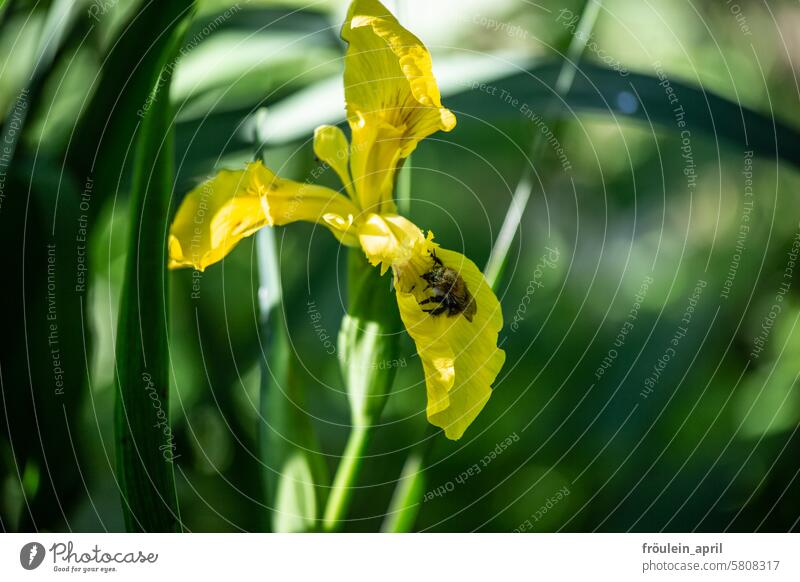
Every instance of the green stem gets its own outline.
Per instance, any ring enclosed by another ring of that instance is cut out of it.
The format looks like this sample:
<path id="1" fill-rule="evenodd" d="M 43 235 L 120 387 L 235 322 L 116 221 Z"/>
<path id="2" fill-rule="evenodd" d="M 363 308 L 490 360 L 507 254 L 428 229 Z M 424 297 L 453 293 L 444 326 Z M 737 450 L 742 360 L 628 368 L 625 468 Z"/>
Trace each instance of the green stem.
<path id="1" fill-rule="evenodd" d="M 401 215 L 406 216 L 410 213 L 411 191 L 411 155 L 404 160 L 403 166 L 398 171 L 396 192 L 396 196 L 398 211 Z"/>
<path id="2" fill-rule="evenodd" d="M 286 381 L 288 366 L 283 356 L 285 352 L 282 334 L 281 291 L 280 273 L 275 245 L 275 234 L 272 228 L 263 228 L 256 235 L 256 252 L 259 282 L 258 293 L 259 319 L 262 348 L 259 361 L 260 366 L 258 442 L 259 457 L 262 463 L 263 492 L 266 505 L 273 507 L 276 485 L 275 471 L 279 466 L 275 458 L 275 449 L 271 431 L 267 419 L 275 414 L 270 409 L 269 400 L 273 387 L 273 376 L 280 384 L 278 388 Z M 271 514 L 267 514 L 265 526 L 268 532 L 271 528 Z M 272 365 L 275 376 L 271 375 L 270 364 Z"/>
<path id="3" fill-rule="evenodd" d="M 279 264 L 276 247 L 275 234 L 273 228 L 263 228 L 256 235 L 256 254 L 258 274 L 258 294 L 259 324 L 262 346 L 262 352 L 260 360 L 259 408 L 261 416 L 258 427 L 259 455 L 263 465 L 263 483 L 265 499 L 268 505 L 274 500 L 275 482 L 275 474 L 270 469 L 277 467 L 270 441 L 271 436 L 267 421 L 272 380 L 270 372 L 270 357 L 274 352 L 274 348 L 280 348 L 282 328 L 277 320 L 281 315 L 282 290 Z M 260 134 L 257 138 L 254 160 L 263 159 L 263 140 Z M 279 368 L 278 382 L 285 381 L 288 367 L 279 358 Z M 263 108 L 257 113 L 262 120 L 258 127 L 262 127 L 266 112 Z"/>
<path id="4" fill-rule="evenodd" d="M 342 322 L 338 340 L 338 355 L 350 405 L 351 431 L 331 489 L 323 519 L 323 530 L 332 531 L 340 529 L 347 514 L 354 487 L 362 466 L 363 454 L 373 429 L 381 415 L 390 394 L 396 368 L 383 369 L 381 363 L 394 360 L 397 356 L 397 332 L 399 328 L 399 316 L 386 280 L 367 262 L 360 251 L 351 248 L 348 258 L 348 312 Z"/>
<path id="5" fill-rule="evenodd" d="M 354 487 L 362 466 L 363 454 L 367 447 L 372 427 L 367 424 L 354 426 L 351 430 L 345 450 L 339 464 L 325 510 L 323 522 L 324 530 L 330 532 L 340 530 L 350 505 Z"/>

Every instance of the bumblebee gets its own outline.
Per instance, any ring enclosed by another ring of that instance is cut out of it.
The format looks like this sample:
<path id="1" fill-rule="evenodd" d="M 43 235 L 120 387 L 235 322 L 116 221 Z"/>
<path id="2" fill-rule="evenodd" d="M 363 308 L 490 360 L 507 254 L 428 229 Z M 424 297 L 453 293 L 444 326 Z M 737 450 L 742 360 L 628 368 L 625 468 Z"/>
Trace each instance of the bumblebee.
<path id="1" fill-rule="evenodd" d="M 445 266 L 435 253 L 431 252 L 433 263 L 432 268 L 420 277 L 427 282 L 427 286 L 424 290 L 432 289 L 431 296 L 419 302 L 419 305 L 436 304 L 430 309 L 423 309 L 423 311 L 435 316 L 445 313 L 449 316 L 463 314 L 467 321 L 472 322 L 477 309 L 476 303 L 465 282 L 456 270 Z"/>

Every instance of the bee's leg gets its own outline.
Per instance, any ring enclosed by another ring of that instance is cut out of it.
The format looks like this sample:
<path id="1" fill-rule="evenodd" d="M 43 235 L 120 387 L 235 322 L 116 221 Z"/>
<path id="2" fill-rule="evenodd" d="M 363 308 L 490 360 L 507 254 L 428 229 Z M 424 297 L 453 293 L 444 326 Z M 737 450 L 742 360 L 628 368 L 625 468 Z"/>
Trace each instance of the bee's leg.
<path id="1" fill-rule="evenodd" d="M 430 310 L 422 310 L 425 312 L 430 314 L 431 315 L 436 316 L 442 314 L 447 311 L 447 307 L 443 305 L 440 305 Z"/>
<path id="2" fill-rule="evenodd" d="M 442 297 L 430 297 L 428 298 L 423 300 L 418 303 L 420 305 L 424 305 L 432 303 L 441 303 L 445 299 Z"/>

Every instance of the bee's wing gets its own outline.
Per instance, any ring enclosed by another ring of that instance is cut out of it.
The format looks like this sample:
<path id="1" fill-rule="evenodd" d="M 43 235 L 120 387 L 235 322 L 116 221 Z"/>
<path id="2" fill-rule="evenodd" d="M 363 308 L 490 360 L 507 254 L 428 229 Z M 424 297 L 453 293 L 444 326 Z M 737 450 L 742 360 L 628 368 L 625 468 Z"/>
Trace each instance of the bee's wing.
<path id="1" fill-rule="evenodd" d="M 463 313 L 466 319 L 471 323 L 475 314 L 477 313 L 477 303 L 472 295 L 470 294 L 465 285 L 465 293 L 466 305 L 464 309 Z"/>

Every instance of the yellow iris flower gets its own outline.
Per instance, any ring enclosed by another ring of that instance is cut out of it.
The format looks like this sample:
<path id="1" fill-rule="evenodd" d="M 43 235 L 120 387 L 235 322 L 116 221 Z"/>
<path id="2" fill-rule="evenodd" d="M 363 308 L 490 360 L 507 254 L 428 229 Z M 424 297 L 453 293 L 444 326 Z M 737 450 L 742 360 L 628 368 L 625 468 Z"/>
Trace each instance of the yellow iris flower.
<path id="1" fill-rule="evenodd" d="M 413 223 L 398 214 L 392 196 L 397 170 L 421 140 L 438 130 L 451 131 L 457 122 L 452 112 L 443 107 L 427 49 L 377 0 L 353 0 L 341 34 L 347 45 L 344 76 L 350 142 L 337 126 L 321 126 L 314 133 L 314 152 L 340 176 L 346 193 L 278 177 L 260 162 L 252 162 L 242 171 L 222 171 L 190 192 L 181 204 L 169 233 L 169 268 L 192 267 L 201 271 L 224 257 L 243 238 L 265 226 L 282 225 L 296 221 L 309 221 L 325 225 L 343 245 L 362 248 L 371 264 L 380 267 L 382 275 L 391 267 L 401 318 L 416 347 L 423 365 L 427 389 L 427 417 L 431 423 L 444 429 L 448 438 L 459 439 L 490 398 L 492 385 L 504 362 L 505 353 L 496 346 L 503 319 L 499 302 L 476 265 L 461 254 L 440 248 Z M 429 275 L 434 267 L 447 268 L 448 283 L 438 283 Z"/>

